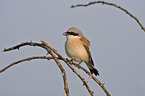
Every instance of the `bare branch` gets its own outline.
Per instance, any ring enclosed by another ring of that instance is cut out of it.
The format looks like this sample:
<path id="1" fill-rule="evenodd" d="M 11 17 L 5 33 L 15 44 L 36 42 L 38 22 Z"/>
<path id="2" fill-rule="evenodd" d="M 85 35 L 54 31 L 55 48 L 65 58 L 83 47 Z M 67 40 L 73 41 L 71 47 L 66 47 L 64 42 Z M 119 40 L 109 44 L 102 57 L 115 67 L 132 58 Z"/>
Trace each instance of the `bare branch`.
<path id="1" fill-rule="evenodd" d="M 43 41 L 41 40 L 42 43 L 47 45 L 47 47 L 49 47 L 54 53 L 58 55 L 58 57 L 64 61 L 72 70 L 72 71 L 77 74 L 75 75 L 79 75 L 78 76 L 84 83 L 84 85 L 88 83 L 86 82 L 84 82 L 83 78 L 80 76 L 82 75 L 80 75 L 75 71 L 73 67 L 71 66 L 70 65 L 68 61 L 69 60 L 67 60 L 64 58 L 55 50 L 50 46 Z M 77 64 L 73 62 L 73 64 L 79 68 L 80 68 L 84 71 L 91 77 L 92 77 L 93 80 L 99 84 L 99 85 L 104 91 L 107 95 L 107 96 L 111 96 L 109 92 L 108 92 L 104 86 L 104 84 L 103 84 L 98 80 L 91 74 L 90 73 L 89 71 L 88 71 L 84 68 L 78 64 Z M 86 87 L 88 90 L 90 94 L 92 94 L 92 96 L 93 96 L 93 92 L 89 89 L 88 88 L 88 86 L 86 86 Z"/>
<path id="2" fill-rule="evenodd" d="M 66 96 L 69 96 L 69 91 L 68 87 L 66 74 L 64 69 L 58 59 L 54 54 L 55 53 L 52 53 L 51 49 L 49 52 L 54 59 L 57 64 L 59 67 L 62 73 L 63 78 L 64 82 L 64 89 L 66 93 Z"/>
<path id="3" fill-rule="evenodd" d="M 84 4 L 72 5 L 71 8 L 80 7 L 85 7 L 95 4 L 99 3 L 107 5 L 113 6 L 123 11 L 136 21 L 144 32 L 145 32 L 145 28 L 141 23 L 138 18 L 133 15 L 125 9 L 113 3 L 109 3 L 104 1 L 93 1 L 95 2 L 91 2 L 87 4 Z"/>
<path id="4" fill-rule="evenodd" d="M 52 57 L 40 56 L 31 57 L 17 61 L 18 62 L 14 62 L 9 65 L 1 70 L 0 69 L 0 73 L 4 72 L 7 69 L 11 67 L 12 67 L 12 66 L 25 61 L 28 61 L 36 59 L 48 59 L 46 60 L 54 59 L 57 64 L 59 67 L 62 73 L 63 78 L 64 82 L 64 89 L 66 94 L 64 95 L 69 96 L 69 92 L 67 83 L 67 79 L 66 76 L 65 71 L 62 66 L 58 60 L 59 58 L 59 60 L 63 60 L 71 69 L 81 80 L 87 89 L 91 96 L 94 96 L 93 91 L 91 91 L 91 90 L 84 78 L 76 71 L 70 63 L 70 61 L 65 58 L 64 58 L 54 49 L 46 43 L 45 42 L 41 40 L 42 44 L 39 43 L 27 42 L 22 43 L 10 48 L 6 49 L 3 50 L 5 51 L 9 51 L 13 50 L 18 49 L 21 47 L 28 45 L 33 46 L 38 46 L 45 49 L 51 56 L 52 54 Z M 88 71 L 86 69 L 79 65 L 73 62 L 72 63 L 72 64 L 78 67 L 79 68 L 80 68 L 88 74 L 93 80 L 99 84 L 99 85 L 104 91 L 107 95 L 107 96 L 111 96 L 107 90 L 105 89 L 104 84 L 103 84 L 98 80 Z M 58 57 L 57 57 L 53 54 L 55 53 Z"/>
<path id="5" fill-rule="evenodd" d="M 76 72 L 72 66 L 70 66 L 69 62 L 67 61 L 69 60 L 67 60 L 61 56 L 58 52 L 46 43 L 45 42 L 41 40 L 41 42 L 51 49 L 54 53 L 68 65 L 72 70 L 84 83 L 84 85 L 88 83 L 86 82 L 84 82 L 82 77 L 80 77 L 82 76 L 77 73 L 79 72 Z M 108 92 L 104 86 L 104 84 L 103 84 L 98 80 L 91 74 L 90 73 L 89 71 L 88 71 L 80 65 L 73 62 L 73 64 L 79 68 L 80 68 L 84 71 L 91 77 L 92 77 L 93 80 L 99 84 L 99 85 L 104 91 L 107 95 L 107 96 L 111 96 L 109 92 Z M 90 94 L 92 94 L 92 96 L 93 96 L 93 92 L 89 89 L 87 88 Z M 88 87 L 87 85 L 86 87 Z"/>
<path id="6" fill-rule="evenodd" d="M 45 42 L 41 40 L 41 42 L 52 50 L 58 57 L 66 63 L 77 76 L 81 79 L 83 83 L 86 87 L 91 96 L 94 96 L 93 91 L 91 91 L 87 83 L 83 77 L 68 63 L 70 62 L 67 62 L 67 60 L 61 56 L 58 52 L 46 43 Z"/>
<path id="7" fill-rule="evenodd" d="M 66 76 L 65 71 L 62 66 L 59 62 L 57 58 L 51 51 L 48 47 L 43 44 L 30 42 L 26 42 L 19 44 L 13 47 L 6 49 L 2 50 L 5 52 L 5 51 L 9 51 L 13 50 L 18 49 L 21 47 L 28 45 L 33 46 L 38 46 L 45 49 L 45 51 L 46 49 L 48 53 L 50 53 L 55 60 L 58 66 L 61 70 L 64 82 L 64 88 L 66 96 L 69 96 L 69 91 L 68 87 L 67 80 Z M 33 57 L 29 58 L 23 59 L 13 63 L 1 70 L 0 69 L 0 73 L 5 71 L 7 69 L 14 65 L 25 61 L 29 61 L 29 60 L 41 58 L 41 59 L 46 59 L 46 57 L 42 57 L 44 58 L 40 57 L 34 57 L 32 58 Z M 49 60 L 48 57 L 47 59 Z"/>
<path id="8" fill-rule="evenodd" d="M 44 41 L 40 41 L 44 44 L 29 42 L 24 42 L 13 47 L 6 49 L 3 50 L 4 52 L 13 50 L 18 49 L 21 47 L 28 45 L 33 46 L 38 46 L 44 48 L 46 51 L 47 49 L 47 51 L 50 55 L 52 53 L 51 50 L 54 52 L 55 51 L 56 53 L 56 50 L 54 49 L 46 43 Z M 90 89 L 87 83 L 84 78 L 82 78 L 80 74 L 68 63 L 66 59 L 65 60 L 60 54 L 57 58 L 61 60 L 62 60 L 62 58 L 67 62 L 67 66 L 68 65 L 73 69 L 73 73 L 74 71 L 79 77 L 79 79 L 80 77 L 82 81 L 88 90 L 91 95 L 92 96 L 94 96 L 92 91 Z M 40 58 L 47 59 L 45 56 L 45 58 L 41 57 L 30 57 L 32 58 L 28 58 L 20 60 L 11 64 L 5 68 L 0 71 L 1 72 L 2 72 L 11 67 L 12 66 L 25 61 L 30 61 L 32 59 L 36 59 Z M 68 94 L 68 87 L 67 89 L 68 84 L 67 86 L 65 85 L 67 82 L 65 79 L 64 81 L 65 89 L 64 87 L 66 94 L 67 96 L 70 96 L 68 95 L 67 94 Z M 62 75 L 64 75 L 64 71 L 63 70 Z M 54 56 L 54 54 L 52 55 L 53 57 L 53 60 L 55 55 Z M 57 62 L 56 58 L 55 57 L 56 62 Z M 52 58 L 51 56 L 51 58 L 48 59 L 52 59 Z M 58 52 L 57 56 L 59 54 Z M 61 58 L 59 57 L 61 56 Z"/>
<path id="9" fill-rule="evenodd" d="M 89 75 L 91 79 L 92 78 L 96 83 L 100 84 L 99 85 L 104 91 L 107 95 L 108 96 L 112 96 L 110 94 L 104 86 L 104 84 L 103 84 L 98 80 L 88 71 L 79 64 L 77 64 L 73 62 L 72 62 L 74 65 L 81 69 Z"/>

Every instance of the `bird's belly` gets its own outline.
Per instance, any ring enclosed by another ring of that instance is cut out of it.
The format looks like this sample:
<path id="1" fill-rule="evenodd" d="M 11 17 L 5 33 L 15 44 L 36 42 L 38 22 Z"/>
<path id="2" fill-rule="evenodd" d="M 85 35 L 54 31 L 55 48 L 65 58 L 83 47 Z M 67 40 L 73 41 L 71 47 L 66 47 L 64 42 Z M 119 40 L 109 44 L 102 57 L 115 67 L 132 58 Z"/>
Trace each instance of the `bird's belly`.
<path id="1" fill-rule="evenodd" d="M 78 62 L 84 61 L 88 61 L 88 57 L 89 59 L 88 54 L 83 44 L 77 44 L 73 43 L 75 44 L 71 43 L 73 44 L 66 44 L 66 52 L 69 57 Z"/>

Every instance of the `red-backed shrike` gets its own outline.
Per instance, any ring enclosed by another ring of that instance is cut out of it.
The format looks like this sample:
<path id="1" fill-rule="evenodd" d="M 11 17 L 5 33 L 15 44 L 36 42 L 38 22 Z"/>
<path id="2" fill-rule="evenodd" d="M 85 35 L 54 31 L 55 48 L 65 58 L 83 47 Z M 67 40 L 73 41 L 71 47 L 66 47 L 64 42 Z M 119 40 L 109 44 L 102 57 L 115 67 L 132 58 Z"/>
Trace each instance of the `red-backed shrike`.
<path id="1" fill-rule="evenodd" d="M 100 74 L 99 73 L 98 70 L 94 68 L 94 64 L 93 60 L 91 56 L 91 54 L 89 50 L 90 43 L 88 39 L 84 37 L 82 33 L 79 29 L 73 27 L 69 29 L 68 30 L 68 31 L 62 34 L 64 35 L 68 38 L 67 39 L 65 43 L 65 49 L 66 53 L 71 59 L 75 61 L 80 62 L 79 64 L 83 62 L 85 62 L 89 69 L 92 75 L 94 73 L 96 76 Z"/>

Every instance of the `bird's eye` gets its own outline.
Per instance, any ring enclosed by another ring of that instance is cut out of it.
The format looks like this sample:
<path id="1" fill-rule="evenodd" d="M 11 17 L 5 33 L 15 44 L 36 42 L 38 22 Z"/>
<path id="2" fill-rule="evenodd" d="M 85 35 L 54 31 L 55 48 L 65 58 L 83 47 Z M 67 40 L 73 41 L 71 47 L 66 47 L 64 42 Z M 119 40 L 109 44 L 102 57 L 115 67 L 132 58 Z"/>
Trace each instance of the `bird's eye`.
<path id="1" fill-rule="evenodd" d="M 78 33 L 72 32 L 66 32 L 67 34 L 75 36 L 78 36 Z"/>

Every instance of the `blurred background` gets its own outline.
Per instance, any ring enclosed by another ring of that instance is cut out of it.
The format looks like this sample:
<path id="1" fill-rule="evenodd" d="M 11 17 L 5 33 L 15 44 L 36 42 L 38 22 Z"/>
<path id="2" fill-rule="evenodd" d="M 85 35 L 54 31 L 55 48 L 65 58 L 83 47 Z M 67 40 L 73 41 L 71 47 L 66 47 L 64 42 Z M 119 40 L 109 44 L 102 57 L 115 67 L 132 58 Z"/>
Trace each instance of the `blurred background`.
<path id="1" fill-rule="evenodd" d="M 27 46 L 19 49 L 21 50 L 15 50 L 8 52 L 3 52 L 3 48 L 8 48 L 27 41 L 40 42 L 40 40 L 44 40 L 46 42 L 52 47 L 58 51 L 63 57 L 68 57 L 65 53 L 64 46 L 66 38 L 61 34 L 67 31 L 71 27 L 75 27 L 79 29 L 83 32 L 84 36 L 90 40 L 91 44 L 90 50 L 95 63 L 95 67 L 99 70 L 100 74 L 101 75 L 96 78 L 105 84 L 105 88 L 109 91 L 112 96 L 143 96 L 145 92 L 145 33 L 139 26 L 136 21 L 129 16 L 124 12 L 114 7 L 106 5 L 98 4 L 86 7 L 70 8 L 71 5 L 82 4 L 86 4 L 91 1 L 89 0 L 33 0 L 0 0 L 0 65 L 0 69 L 4 68 L 13 62 L 29 57 L 36 56 L 46 56 L 46 51 L 40 48 Z M 24 62 L 14 66 L 4 72 L 0 74 L 0 96 L 63 96 L 65 92 L 64 91 L 63 81 L 60 70 L 53 60 L 48 61 L 46 60 L 32 60 L 34 61 Z M 145 13 L 144 8 L 145 0 L 108 0 L 105 2 L 111 2 L 121 6 L 126 9 L 140 20 L 145 27 Z M 65 63 L 61 62 L 66 71 L 68 82 L 70 96 L 90 96 L 87 90 L 81 81 L 69 68 Z M 79 69 L 75 68 L 85 79 L 88 83 L 95 96 L 106 96 L 102 89 L 91 79 L 89 79 L 89 76 Z M 86 68 L 87 68 L 83 62 L 81 65 Z"/>

